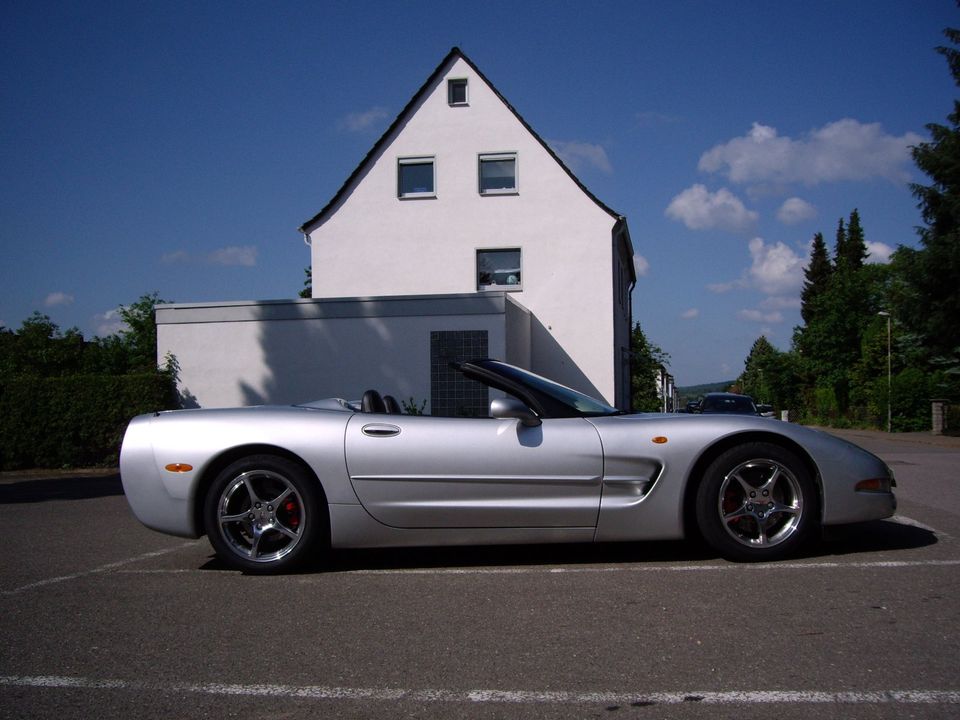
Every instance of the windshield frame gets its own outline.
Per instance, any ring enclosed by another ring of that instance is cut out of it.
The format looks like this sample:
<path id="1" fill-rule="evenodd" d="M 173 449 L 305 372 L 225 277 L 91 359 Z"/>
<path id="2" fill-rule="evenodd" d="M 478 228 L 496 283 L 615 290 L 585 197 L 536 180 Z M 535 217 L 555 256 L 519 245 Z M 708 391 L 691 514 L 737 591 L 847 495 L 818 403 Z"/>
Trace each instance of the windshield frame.
<path id="1" fill-rule="evenodd" d="M 581 417 L 599 417 L 624 414 L 624 412 L 584 393 L 524 369 L 493 359 L 483 359 L 458 364 L 458 368 L 465 376 L 512 395 L 526 404 L 542 418 Z"/>

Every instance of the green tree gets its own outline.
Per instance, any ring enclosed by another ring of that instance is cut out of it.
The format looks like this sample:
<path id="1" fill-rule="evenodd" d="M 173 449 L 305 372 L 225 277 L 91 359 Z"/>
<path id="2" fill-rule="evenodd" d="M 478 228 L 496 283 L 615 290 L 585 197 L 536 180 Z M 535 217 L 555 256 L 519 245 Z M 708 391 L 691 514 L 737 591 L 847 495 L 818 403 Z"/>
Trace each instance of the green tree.
<path id="1" fill-rule="evenodd" d="M 847 254 L 847 234 L 843 218 L 839 218 L 838 224 L 835 237 L 834 252 L 834 267 L 838 266 L 841 257 L 845 257 Z"/>
<path id="2" fill-rule="evenodd" d="M 771 379 L 770 375 L 777 351 L 769 342 L 765 336 L 761 335 L 753 344 L 745 362 L 745 369 L 737 381 L 737 385 L 742 393 L 750 395 L 758 403 L 771 403 L 771 394 L 768 384 Z"/>
<path id="3" fill-rule="evenodd" d="M 833 258 L 831 263 L 821 235 L 815 236 L 801 299 L 801 309 L 804 325 L 794 332 L 795 357 L 789 360 L 795 377 L 782 391 L 790 397 L 791 404 L 800 403 L 817 415 L 828 410 L 831 417 L 845 416 L 851 403 L 863 398 L 854 386 L 858 381 L 854 372 L 861 359 L 862 343 L 865 331 L 875 318 L 876 312 L 889 304 L 889 271 L 885 266 L 865 264 L 868 249 L 858 210 L 853 209 L 846 224 L 842 217 L 838 222 Z"/>
<path id="4" fill-rule="evenodd" d="M 796 410 L 800 407 L 801 385 L 801 376 L 796 365 L 796 357 L 794 353 L 780 351 L 771 344 L 765 336 L 760 336 L 754 343 L 745 361 L 745 369 L 735 383 L 740 392 L 751 395 L 757 403 L 772 404 L 775 408 Z"/>
<path id="5" fill-rule="evenodd" d="M 850 214 L 849 226 L 845 230 L 842 218 L 838 224 L 834 269 L 828 289 L 824 294 L 825 310 L 820 331 L 821 353 L 819 364 L 823 371 L 821 386 L 832 389 L 839 414 L 846 414 L 850 401 L 851 373 L 861 354 L 861 341 L 864 328 L 872 319 L 876 312 L 871 307 L 868 277 L 862 262 L 866 256 L 866 246 L 857 210 Z"/>
<path id="6" fill-rule="evenodd" d="M 14 333 L 4 330 L 0 339 L 0 379 L 26 376 L 37 377 L 56 377 L 76 373 L 81 368 L 85 345 L 83 337 L 78 329 L 72 328 L 64 332 L 46 315 L 36 312 L 23 322 L 20 329 Z"/>
<path id="7" fill-rule="evenodd" d="M 860 221 L 858 210 L 854 209 L 850 215 L 842 248 L 838 237 L 837 254 L 837 266 L 843 264 L 849 269 L 855 271 L 863 267 L 868 253 L 863 231 Z"/>
<path id="8" fill-rule="evenodd" d="M 631 335 L 631 398 L 632 410 L 640 412 L 658 412 L 661 408 L 661 400 L 658 395 L 656 379 L 659 369 L 666 366 L 669 361 L 669 355 L 658 346 L 649 342 L 638 321 L 634 326 Z"/>
<path id="9" fill-rule="evenodd" d="M 912 186 L 925 226 L 918 229 L 921 245 L 920 249 L 901 247 L 894 256 L 894 265 L 904 281 L 895 311 L 910 329 L 920 335 L 931 356 L 960 356 L 960 100 L 955 99 L 952 112 L 948 116 L 948 124 L 928 124 L 931 141 L 922 143 L 911 149 L 916 165 L 932 180 L 929 185 L 916 184 Z M 955 47 L 940 46 L 936 50 L 946 58 L 955 83 L 960 87 L 960 51 Z M 954 46 L 960 44 L 960 29 L 947 29 L 944 34 Z"/>
<path id="10" fill-rule="evenodd" d="M 141 296 L 137 301 L 127 306 L 119 306 L 118 311 L 126 326 L 119 334 L 122 345 L 127 355 L 131 371 L 147 371 L 156 370 L 158 365 L 157 352 L 156 305 L 168 302 L 161 299 L 157 291 Z"/>
<path id="11" fill-rule="evenodd" d="M 298 294 L 300 298 L 312 298 L 312 267 L 308 267 L 304 269 L 305 275 L 305 279 L 303 285 L 304 287 L 300 290 Z"/>
<path id="12" fill-rule="evenodd" d="M 805 323 L 811 322 L 817 314 L 817 301 L 828 288 L 833 269 L 822 233 L 818 232 L 814 236 L 811 251 L 810 262 L 804 271 L 805 277 L 804 285 L 801 294 L 801 315 Z"/>

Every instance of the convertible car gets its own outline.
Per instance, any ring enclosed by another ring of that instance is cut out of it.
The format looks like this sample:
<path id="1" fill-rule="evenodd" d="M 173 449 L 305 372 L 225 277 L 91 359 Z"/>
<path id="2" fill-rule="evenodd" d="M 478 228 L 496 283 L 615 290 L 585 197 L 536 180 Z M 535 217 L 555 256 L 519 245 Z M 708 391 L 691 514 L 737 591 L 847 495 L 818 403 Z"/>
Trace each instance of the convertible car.
<path id="1" fill-rule="evenodd" d="M 254 573 L 285 572 L 331 548 L 625 541 L 702 536 L 719 555 L 735 561 L 773 561 L 793 554 L 823 526 L 891 517 L 896 508 L 893 473 L 877 456 L 829 434 L 756 416 L 663 414 L 627 414 L 574 390 L 503 362 L 486 359 L 458 364 L 460 373 L 491 388 L 488 418 L 454 418 L 401 414 L 395 402 L 369 390 L 358 403 L 335 398 L 293 406 L 169 411 L 136 417 L 130 422 L 123 441 L 120 466 L 125 495 L 138 519 L 152 529 L 191 538 L 206 534 L 217 555 L 231 567 Z"/>

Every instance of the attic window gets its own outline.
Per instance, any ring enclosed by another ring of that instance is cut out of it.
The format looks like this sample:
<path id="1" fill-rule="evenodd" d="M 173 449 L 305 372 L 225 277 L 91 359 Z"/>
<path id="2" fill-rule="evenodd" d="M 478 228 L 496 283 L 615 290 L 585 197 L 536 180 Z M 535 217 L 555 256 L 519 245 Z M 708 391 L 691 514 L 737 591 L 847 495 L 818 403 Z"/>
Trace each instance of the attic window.
<path id="1" fill-rule="evenodd" d="M 468 86 L 467 79 L 463 78 L 459 79 L 449 79 L 447 84 L 448 90 L 448 104 L 452 106 L 464 105 L 468 105 Z"/>
<path id="2" fill-rule="evenodd" d="M 398 198 L 422 198 L 435 197 L 435 165 L 433 157 L 398 158 Z"/>

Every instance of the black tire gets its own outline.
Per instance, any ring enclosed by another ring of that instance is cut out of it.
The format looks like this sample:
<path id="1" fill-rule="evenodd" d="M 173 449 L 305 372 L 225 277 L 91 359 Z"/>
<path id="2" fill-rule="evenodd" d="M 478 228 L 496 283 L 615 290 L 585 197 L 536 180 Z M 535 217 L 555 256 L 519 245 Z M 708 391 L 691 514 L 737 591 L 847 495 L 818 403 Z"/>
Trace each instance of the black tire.
<path id="1" fill-rule="evenodd" d="M 729 449 L 710 464 L 698 489 L 696 501 L 696 512 L 699 529 L 707 543 L 722 556 L 730 560 L 745 562 L 778 560 L 796 553 L 809 539 L 819 523 L 818 497 L 814 483 L 805 465 L 793 452 L 774 444 L 762 442 L 752 442 Z"/>
<path id="2" fill-rule="evenodd" d="M 219 473 L 209 489 L 204 503 L 204 520 L 207 536 L 218 557 L 229 566 L 249 573 L 268 574 L 289 572 L 302 565 L 316 550 L 325 537 L 327 520 L 317 482 L 303 467 L 292 461 L 273 455 L 254 455 L 234 462 Z"/>

